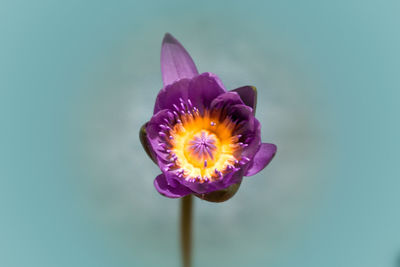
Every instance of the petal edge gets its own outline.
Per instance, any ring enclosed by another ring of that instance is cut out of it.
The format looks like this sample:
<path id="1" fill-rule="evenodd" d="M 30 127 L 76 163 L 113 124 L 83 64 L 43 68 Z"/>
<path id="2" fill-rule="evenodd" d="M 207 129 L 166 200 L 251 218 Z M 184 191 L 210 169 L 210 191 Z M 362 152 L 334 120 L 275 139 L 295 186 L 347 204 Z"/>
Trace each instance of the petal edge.
<path id="1" fill-rule="evenodd" d="M 262 143 L 259 149 L 256 153 L 251 164 L 247 170 L 245 176 L 251 176 L 256 174 L 265 168 L 273 158 L 275 156 L 277 148 L 276 145 L 267 143 Z"/>

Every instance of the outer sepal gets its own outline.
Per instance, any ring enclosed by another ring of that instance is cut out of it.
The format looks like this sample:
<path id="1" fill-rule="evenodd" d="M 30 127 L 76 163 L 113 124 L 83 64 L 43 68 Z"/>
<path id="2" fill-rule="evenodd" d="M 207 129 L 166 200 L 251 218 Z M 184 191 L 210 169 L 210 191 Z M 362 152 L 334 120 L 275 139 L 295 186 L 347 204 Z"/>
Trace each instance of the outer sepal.
<path id="1" fill-rule="evenodd" d="M 156 158 L 152 151 L 150 144 L 148 142 L 146 128 L 146 127 L 148 123 L 147 121 L 140 129 L 139 134 L 139 138 L 144 149 L 146 153 L 152 161 L 156 164 L 157 164 Z"/>
<path id="2" fill-rule="evenodd" d="M 204 194 L 195 194 L 195 196 L 203 200 L 205 200 L 211 202 L 216 202 L 218 203 L 223 202 L 228 200 L 234 196 L 238 190 L 240 186 L 241 182 L 234 184 L 225 189 L 216 191 L 210 193 Z"/>
<path id="3" fill-rule="evenodd" d="M 239 88 L 231 90 L 231 92 L 237 92 L 244 103 L 245 104 L 253 109 L 253 115 L 255 115 L 257 102 L 257 91 L 256 87 L 252 86 L 244 86 Z"/>

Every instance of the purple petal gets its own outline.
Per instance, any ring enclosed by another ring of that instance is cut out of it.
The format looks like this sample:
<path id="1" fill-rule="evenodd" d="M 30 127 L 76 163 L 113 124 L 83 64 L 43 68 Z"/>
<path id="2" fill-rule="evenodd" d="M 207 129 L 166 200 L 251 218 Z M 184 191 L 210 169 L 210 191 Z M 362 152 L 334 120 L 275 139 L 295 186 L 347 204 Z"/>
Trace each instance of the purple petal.
<path id="1" fill-rule="evenodd" d="M 203 194 L 213 192 L 213 191 L 225 189 L 233 184 L 238 183 L 242 180 L 243 174 L 244 173 L 242 169 L 236 169 L 231 172 L 224 175 L 220 180 L 212 182 L 205 182 L 203 183 L 187 181 L 187 180 L 179 178 L 175 176 L 170 172 L 163 173 L 167 176 L 170 176 L 170 179 L 174 179 L 178 181 L 179 179 L 179 183 L 185 187 L 189 188 L 193 192 L 199 194 Z"/>
<path id="2" fill-rule="evenodd" d="M 233 120 L 239 120 L 239 126 L 234 130 L 233 135 L 242 135 L 240 141 L 248 145 L 242 150 L 241 155 L 242 157 L 246 157 L 252 159 L 258 150 L 261 143 L 261 126 L 259 122 L 252 113 L 253 109 L 245 105 L 234 105 L 230 107 L 228 112 Z"/>
<path id="3" fill-rule="evenodd" d="M 197 107 L 202 114 L 204 107 L 209 107 L 212 101 L 217 97 L 222 94 L 226 92 L 226 90 L 224 86 L 220 80 L 215 74 L 209 73 L 202 73 L 196 77 L 191 80 L 188 91 L 189 95 L 188 97 L 191 101 L 195 107 Z"/>
<path id="4" fill-rule="evenodd" d="M 160 91 L 158 95 L 157 96 L 154 108 L 154 114 L 155 114 L 161 110 L 166 109 L 173 109 L 173 105 L 176 104 L 175 105 L 179 106 L 180 102 L 179 99 L 182 98 L 185 102 L 188 98 L 188 93 L 190 81 L 189 79 L 181 79 L 181 80 L 166 86 L 162 89 Z"/>
<path id="5" fill-rule="evenodd" d="M 181 181 L 182 179 L 177 176 L 176 172 L 167 170 L 166 172 L 166 168 L 171 162 L 171 161 L 164 159 L 166 158 L 161 156 L 157 156 L 156 163 L 159 167 L 160 169 L 163 173 L 166 181 L 169 186 L 175 188 L 181 186 Z"/>
<path id="6" fill-rule="evenodd" d="M 165 172 L 164 173 L 166 180 L 170 182 L 174 180 L 180 184 L 180 186 L 182 186 L 189 189 L 193 192 L 198 193 L 204 193 L 209 191 L 210 189 L 211 183 L 204 183 L 194 182 L 186 180 L 183 178 L 178 177 L 177 174 L 169 171 Z"/>
<path id="7" fill-rule="evenodd" d="M 242 100 L 245 104 L 253 109 L 253 114 L 255 114 L 256 107 L 257 101 L 257 91 L 255 87 L 253 86 L 245 86 L 238 88 L 230 91 L 233 92 L 237 92 Z"/>
<path id="8" fill-rule="evenodd" d="M 234 184 L 240 183 L 241 182 L 244 175 L 244 172 L 242 168 L 241 168 L 237 170 L 232 172 L 233 173 L 224 176 L 223 180 L 224 188 L 228 187 Z"/>
<path id="9" fill-rule="evenodd" d="M 168 185 L 166 180 L 164 174 L 159 174 L 154 181 L 154 185 L 157 191 L 161 194 L 167 197 L 172 198 L 179 198 L 187 195 L 192 193 L 192 191 L 186 187 L 179 185 L 177 187 L 173 187 Z"/>
<path id="10" fill-rule="evenodd" d="M 147 139 L 152 149 L 151 151 L 155 153 L 158 157 L 165 159 L 168 154 L 164 151 L 164 149 L 158 144 L 162 143 L 165 143 L 165 138 L 159 134 L 162 130 L 163 129 L 159 126 L 164 123 L 164 118 L 168 118 L 168 110 L 161 110 L 151 118 L 151 120 L 147 123 L 146 128 Z"/>
<path id="11" fill-rule="evenodd" d="M 261 126 L 258 120 L 254 118 L 254 128 L 251 130 L 247 130 L 247 131 L 245 135 L 245 140 L 242 141 L 246 141 L 244 142 L 248 144 L 248 146 L 244 148 L 241 154 L 241 155 L 246 157 L 250 159 L 252 159 L 259 149 L 259 148 L 261 144 Z"/>
<path id="12" fill-rule="evenodd" d="M 185 78 L 191 78 L 197 75 L 198 73 L 197 69 L 192 59 L 189 54 L 181 44 L 170 34 L 166 33 L 162 42 L 161 53 L 161 65 L 162 79 L 165 86 L 170 84 L 180 79 Z"/>
<path id="13" fill-rule="evenodd" d="M 164 109 L 173 109 L 174 104 L 180 107 L 180 97 L 185 102 L 189 99 L 191 100 L 192 104 L 203 113 L 204 107 L 209 107 L 212 101 L 221 94 L 226 93 L 226 90 L 217 76 L 211 73 L 203 73 L 191 79 L 182 79 L 164 87 L 159 93 L 156 99 L 154 110 L 154 114 Z"/>
<path id="14" fill-rule="evenodd" d="M 230 106 L 238 104 L 244 105 L 244 104 L 237 92 L 227 92 L 222 94 L 221 94 L 211 102 L 211 110 L 225 106 L 229 105 Z"/>
<path id="15" fill-rule="evenodd" d="M 275 155 L 277 149 L 276 145 L 267 143 L 262 143 L 259 149 L 255 155 L 251 164 L 247 170 L 245 176 L 251 176 L 256 174 L 265 168 Z"/>
<path id="16" fill-rule="evenodd" d="M 240 129 L 235 130 L 235 134 L 243 134 L 246 132 L 250 131 L 254 131 L 255 127 L 255 123 L 256 119 L 253 114 L 253 109 L 247 106 L 242 104 L 237 104 L 239 105 L 233 105 L 229 107 L 229 111 L 228 112 L 233 121 L 238 121 L 238 122 L 243 124 L 243 127 L 239 128 Z"/>

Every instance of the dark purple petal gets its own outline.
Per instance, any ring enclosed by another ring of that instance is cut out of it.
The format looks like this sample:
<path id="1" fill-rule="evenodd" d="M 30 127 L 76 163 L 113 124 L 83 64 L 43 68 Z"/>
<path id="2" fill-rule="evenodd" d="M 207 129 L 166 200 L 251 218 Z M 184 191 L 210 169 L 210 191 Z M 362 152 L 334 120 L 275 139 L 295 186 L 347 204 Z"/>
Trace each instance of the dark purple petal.
<path id="1" fill-rule="evenodd" d="M 230 91 L 233 92 L 237 92 L 242 100 L 245 104 L 253 109 L 253 116 L 255 113 L 257 101 L 257 91 L 255 87 L 253 86 L 245 86 L 238 88 Z"/>
<path id="2" fill-rule="evenodd" d="M 240 105 L 234 105 L 229 107 L 229 111 L 228 112 L 229 115 L 233 121 L 237 121 L 239 127 L 235 130 L 235 134 L 242 134 L 242 135 L 249 131 L 254 131 L 255 127 L 255 122 L 256 120 L 253 114 L 253 112 L 252 108 L 242 104 L 238 104 Z"/>
<path id="3" fill-rule="evenodd" d="M 252 159 L 258 150 L 261 143 L 261 126 L 258 120 L 254 116 L 252 112 L 252 108 L 245 105 L 234 105 L 229 107 L 228 113 L 230 117 L 234 120 L 238 121 L 238 126 L 234 129 L 233 135 L 241 135 L 240 142 L 246 144 L 242 151 L 237 156 L 244 158 Z"/>
<path id="4" fill-rule="evenodd" d="M 171 84 L 176 81 L 183 78 L 191 78 L 197 75 L 198 73 L 197 69 L 192 59 L 189 54 L 185 49 L 171 34 L 167 33 L 164 37 L 162 44 L 161 51 L 161 65 L 162 79 L 165 86 Z"/>
<path id="5" fill-rule="evenodd" d="M 192 191 L 185 187 L 181 185 L 179 185 L 176 187 L 169 186 L 166 181 L 164 174 L 159 174 L 154 181 L 154 185 L 158 192 L 163 195 L 170 198 L 179 198 L 187 195 L 193 193 Z"/>
<path id="6" fill-rule="evenodd" d="M 240 104 L 240 105 L 244 105 L 244 104 L 240 97 L 238 93 L 234 92 L 227 92 L 222 94 L 221 94 L 211 102 L 210 109 L 212 110 L 218 108 Z"/>
<path id="7" fill-rule="evenodd" d="M 240 140 L 242 142 L 248 144 L 248 146 L 243 149 L 242 154 L 241 152 L 242 157 L 246 157 L 250 159 L 252 159 L 259 149 L 259 147 L 261 144 L 261 126 L 258 120 L 254 118 L 254 127 L 251 131 L 249 130 L 248 129 Z"/>
<path id="8" fill-rule="evenodd" d="M 189 95 L 188 97 L 191 101 L 194 106 L 199 109 L 202 114 L 205 107 L 209 107 L 212 101 L 221 94 L 225 93 L 226 90 L 219 78 L 215 75 L 211 73 L 202 73 L 191 80 L 188 91 Z"/>
<path id="9" fill-rule="evenodd" d="M 267 143 L 262 143 L 259 149 L 255 155 L 245 175 L 246 176 L 251 176 L 256 174 L 266 167 L 271 160 L 275 156 L 277 148 L 276 145 Z"/>
<path id="10" fill-rule="evenodd" d="M 188 98 L 188 93 L 190 81 L 189 79 L 182 79 L 172 84 L 165 86 L 164 88 L 160 90 L 159 94 L 157 96 L 154 108 L 154 114 L 164 109 L 173 109 L 174 104 L 179 106 L 180 100 L 178 99 L 182 98 L 186 102 Z"/>

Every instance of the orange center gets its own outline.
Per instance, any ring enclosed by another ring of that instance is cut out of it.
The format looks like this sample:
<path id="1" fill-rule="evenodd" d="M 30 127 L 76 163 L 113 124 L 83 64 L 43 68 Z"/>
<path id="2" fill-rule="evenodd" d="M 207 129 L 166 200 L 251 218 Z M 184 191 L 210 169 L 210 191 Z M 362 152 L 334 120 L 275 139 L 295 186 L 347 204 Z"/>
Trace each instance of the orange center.
<path id="1" fill-rule="evenodd" d="M 239 136 L 233 136 L 233 131 L 236 125 L 228 116 L 221 120 L 221 112 L 217 110 L 212 112 L 206 110 L 202 116 L 196 108 L 193 112 L 187 112 L 179 115 L 179 119 L 169 132 L 170 138 L 171 152 L 175 158 L 175 168 L 180 170 L 183 176 L 190 179 L 196 179 L 201 182 L 208 181 L 213 181 L 222 176 L 222 174 L 237 164 L 238 160 L 235 156 L 237 150 L 241 148 L 239 141 Z"/>

